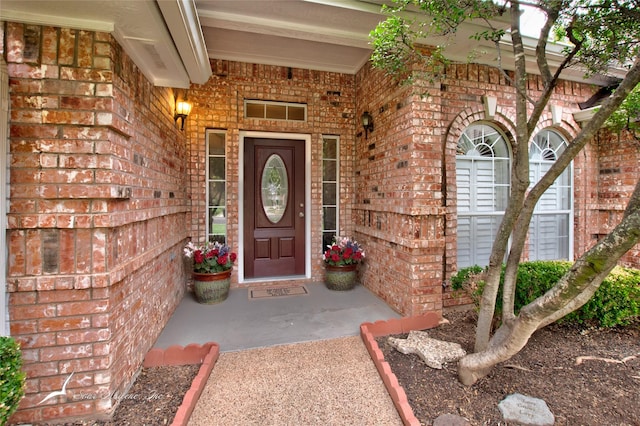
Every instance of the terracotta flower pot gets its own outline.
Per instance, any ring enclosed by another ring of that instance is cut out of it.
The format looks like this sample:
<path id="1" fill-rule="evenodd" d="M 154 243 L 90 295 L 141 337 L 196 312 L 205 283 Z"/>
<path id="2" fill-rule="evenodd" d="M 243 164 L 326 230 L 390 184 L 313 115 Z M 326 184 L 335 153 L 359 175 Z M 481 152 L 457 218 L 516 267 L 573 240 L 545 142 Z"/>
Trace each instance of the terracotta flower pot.
<path id="1" fill-rule="evenodd" d="M 356 284 L 357 272 L 357 264 L 348 264 L 350 265 L 339 266 L 325 265 L 325 284 L 328 289 L 340 291 L 350 290 L 354 288 Z"/>
<path id="2" fill-rule="evenodd" d="M 224 301 L 228 296 L 230 286 L 232 269 L 229 270 L 215 273 L 201 273 L 193 272 L 192 275 L 195 295 L 198 302 L 204 304 L 215 304 Z"/>

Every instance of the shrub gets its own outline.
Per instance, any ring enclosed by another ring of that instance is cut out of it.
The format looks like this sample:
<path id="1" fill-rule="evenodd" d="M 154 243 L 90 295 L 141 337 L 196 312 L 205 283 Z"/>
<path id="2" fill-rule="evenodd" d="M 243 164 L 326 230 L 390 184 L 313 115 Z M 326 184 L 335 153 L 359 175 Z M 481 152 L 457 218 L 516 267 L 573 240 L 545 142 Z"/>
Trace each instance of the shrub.
<path id="1" fill-rule="evenodd" d="M 7 337 L 0 337 L 0 424 L 4 425 L 16 409 L 24 393 L 25 374 L 21 371 L 22 363 L 21 353 L 19 346 L 13 338 Z"/>
<path id="2" fill-rule="evenodd" d="M 628 325 L 640 316 L 640 270 L 616 267 L 611 272 L 591 299 L 579 310 L 569 315 L 569 319 L 581 323 L 597 322 L 601 327 L 613 327 L 619 325 Z"/>
<path id="3" fill-rule="evenodd" d="M 610 273 L 593 296 L 584 306 L 562 318 L 559 322 L 579 324 L 588 324 L 603 327 L 613 327 L 619 325 L 627 325 L 640 316 L 640 271 L 628 268 L 616 267 Z M 572 262 L 564 261 L 532 261 L 522 263 L 518 266 L 517 285 L 514 302 L 515 313 L 518 313 L 521 308 L 531 302 L 554 286 L 563 275 L 570 269 Z M 451 280 L 453 289 L 463 289 L 467 290 L 478 307 L 484 285 L 481 274 L 486 270 L 478 266 L 461 269 Z M 502 286 L 504 275 L 504 266 L 496 304 L 496 317 L 501 317 L 502 311 Z"/>

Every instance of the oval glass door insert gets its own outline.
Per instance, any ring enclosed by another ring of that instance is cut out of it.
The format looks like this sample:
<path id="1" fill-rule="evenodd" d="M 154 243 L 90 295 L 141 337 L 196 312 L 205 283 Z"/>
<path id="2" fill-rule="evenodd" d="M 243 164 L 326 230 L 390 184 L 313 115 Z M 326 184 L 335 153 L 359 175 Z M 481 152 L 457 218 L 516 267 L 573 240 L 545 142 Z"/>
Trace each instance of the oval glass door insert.
<path id="1" fill-rule="evenodd" d="M 288 182 L 287 171 L 284 162 L 280 156 L 276 154 L 272 154 L 267 160 L 262 175 L 261 184 L 262 206 L 265 213 L 269 220 L 274 224 L 279 222 L 282 218 L 285 212 L 288 198 Z"/>

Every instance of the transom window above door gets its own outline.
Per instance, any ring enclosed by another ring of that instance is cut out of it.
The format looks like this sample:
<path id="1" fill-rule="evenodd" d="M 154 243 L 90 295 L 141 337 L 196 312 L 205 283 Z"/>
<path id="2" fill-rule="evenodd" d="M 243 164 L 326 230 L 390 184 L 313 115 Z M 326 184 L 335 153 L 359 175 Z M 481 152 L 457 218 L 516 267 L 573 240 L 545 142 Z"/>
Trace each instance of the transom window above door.
<path id="1" fill-rule="evenodd" d="M 306 121 L 307 117 L 307 104 L 256 100 L 245 100 L 244 104 L 245 118 L 251 118 L 275 120 L 294 121 Z"/>

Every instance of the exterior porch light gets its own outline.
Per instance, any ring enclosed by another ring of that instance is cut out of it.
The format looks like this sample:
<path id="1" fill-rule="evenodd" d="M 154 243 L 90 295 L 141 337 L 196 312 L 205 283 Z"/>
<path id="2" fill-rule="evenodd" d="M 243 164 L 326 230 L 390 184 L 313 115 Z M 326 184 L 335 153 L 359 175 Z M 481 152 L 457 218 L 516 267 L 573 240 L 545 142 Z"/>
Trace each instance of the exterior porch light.
<path id="1" fill-rule="evenodd" d="M 174 121 L 177 123 L 180 118 L 181 122 L 180 130 L 184 130 L 184 123 L 186 119 L 190 113 L 192 106 L 190 103 L 185 100 L 180 101 L 176 101 L 175 108 Z"/>
<path id="2" fill-rule="evenodd" d="M 365 139 L 367 139 L 368 133 L 369 132 L 373 132 L 374 129 L 373 118 L 369 112 L 367 111 L 366 111 L 362 113 L 361 119 L 362 125 L 364 129 L 365 133 Z"/>

